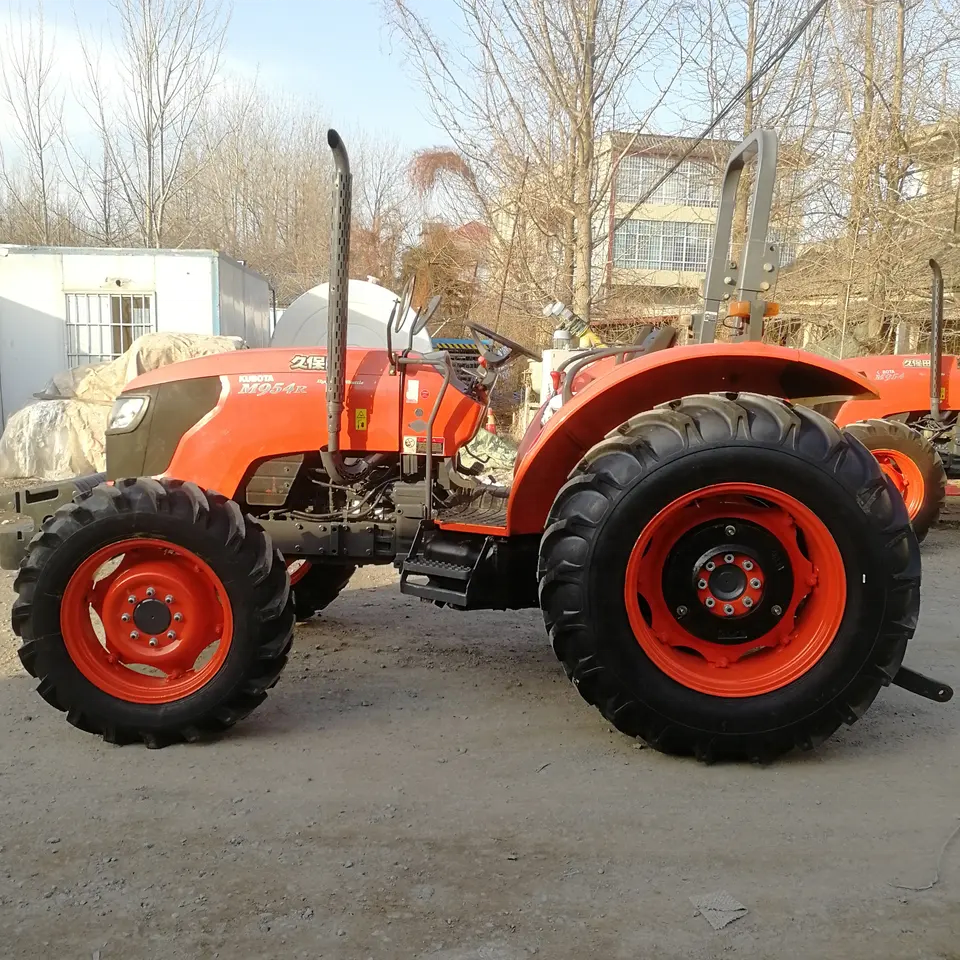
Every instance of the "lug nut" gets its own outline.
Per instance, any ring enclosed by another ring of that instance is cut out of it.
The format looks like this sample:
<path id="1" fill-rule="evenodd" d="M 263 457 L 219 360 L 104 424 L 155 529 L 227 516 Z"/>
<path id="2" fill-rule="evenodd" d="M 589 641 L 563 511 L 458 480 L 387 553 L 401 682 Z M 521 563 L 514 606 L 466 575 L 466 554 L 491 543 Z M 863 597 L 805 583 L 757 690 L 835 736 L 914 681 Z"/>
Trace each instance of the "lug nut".
<path id="1" fill-rule="evenodd" d="M 732 553 L 729 553 L 724 556 L 724 562 L 727 564 L 731 564 L 734 562 L 735 558 Z"/>
<path id="2" fill-rule="evenodd" d="M 707 588 L 708 584 L 705 579 L 700 579 L 697 583 L 698 589 L 703 590 Z"/>
<path id="3" fill-rule="evenodd" d="M 174 603 L 174 598 L 171 594 L 167 594 L 164 599 L 165 603 L 170 604 Z"/>
<path id="4" fill-rule="evenodd" d="M 158 645 L 158 640 L 156 637 L 152 637 L 149 641 L 149 646 L 152 647 L 157 647 Z"/>
<path id="5" fill-rule="evenodd" d="M 729 616 L 734 613 L 734 607 L 729 604 L 725 604 L 723 610 L 725 615 Z"/>
<path id="6" fill-rule="evenodd" d="M 753 600 L 749 597 L 744 597 L 742 602 L 745 608 L 750 608 L 753 604 Z"/>
<path id="7" fill-rule="evenodd" d="M 781 606 L 777 605 L 773 605 L 771 608 L 771 611 L 774 616 L 779 616 L 783 613 Z"/>
<path id="8" fill-rule="evenodd" d="M 727 525 L 725 528 L 725 532 L 726 536 L 734 536 L 736 533 L 736 528 L 732 525 Z"/>
<path id="9" fill-rule="evenodd" d="M 137 603 L 137 599 L 135 595 L 131 595 L 129 596 L 128 597 L 128 603 L 133 604 Z"/>
<path id="10" fill-rule="evenodd" d="M 156 591 L 153 587 L 149 587 L 146 591 L 146 595 L 149 597 L 153 597 L 154 596 Z"/>
<path id="11" fill-rule="evenodd" d="M 678 618 L 684 617 L 688 612 L 688 608 L 683 605 L 679 605 L 676 609 L 676 614 Z"/>
<path id="12" fill-rule="evenodd" d="M 753 570 L 754 566 L 753 562 L 749 560 L 744 560 L 742 564 L 743 569 L 749 572 L 749 571 Z"/>
<path id="13" fill-rule="evenodd" d="M 130 639 L 136 640 L 139 639 L 140 635 L 138 631 L 134 630 L 132 631 L 129 633 Z"/>
<path id="14" fill-rule="evenodd" d="M 179 612 L 177 612 L 176 614 L 175 612 L 173 619 L 178 622 L 182 621 L 183 619 L 183 614 Z"/>
<path id="15" fill-rule="evenodd" d="M 130 615 L 126 613 L 125 613 L 121 615 L 121 620 L 124 622 L 129 622 L 131 619 Z"/>
<path id="16" fill-rule="evenodd" d="M 704 601 L 705 605 L 709 608 L 713 608 L 716 602 L 713 597 L 709 597 Z"/>
<path id="17" fill-rule="evenodd" d="M 759 589 L 762 584 L 759 578 L 753 577 L 749 582 L 751 589 Z"/>
<path id="18" fill-rule="evenodd" d="M 705 569 L 708 571 L 713 571 L 716 567 L 715 561 L 710 560 L 705 565 Z"/>
<path id="19" fill-rule="evenodd" d="M 167 638 L 172 640 L 177 638 L 176 637 L 176 633 L 172 630 L 171 630 L 166 633 Z"/>

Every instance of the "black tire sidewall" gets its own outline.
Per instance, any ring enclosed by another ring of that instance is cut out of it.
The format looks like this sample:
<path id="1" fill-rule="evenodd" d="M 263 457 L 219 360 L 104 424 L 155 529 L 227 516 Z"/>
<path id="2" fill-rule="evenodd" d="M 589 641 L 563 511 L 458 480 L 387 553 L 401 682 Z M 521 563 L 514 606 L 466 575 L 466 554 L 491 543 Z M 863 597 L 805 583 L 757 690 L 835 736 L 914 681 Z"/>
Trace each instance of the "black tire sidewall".
<path id="1" fill-rule="evenodd" d="M 850 425 L 845 429 L 871 451 L 887 449 L 899 452 L 912 461 L 921 473 L 924 484 L 924 497 L 920 508 L 911 522 L 918 538 L 923 539 L 939 516 L 945 497 L 946 472 L 935 448 L 910 426 L 894 420 L 871 420 Z"/>
<path id="2" fill-rule="evenodd" d="M 211 530 L 200 524 L 188 524 L 173 514 L 137 512 L 98 518 L 74 532 L 51 557 L 38 577 L 32 612 L 35 636 L 44 639 L 39 650 L 39 675 L 52 677 L 65 702 L 82 705 L 85 713 L 110 717 L 117 725 L 148 731 L 188 725 L 209 713 L 212 704 L 228 702 L 243 686 L 260 651 L 261 613 L 250 580 L 250 558 L 216 540 Z M 224 663 L 202 688 L 181 699 L 163 704 L 138 704 L 109 695 L 87 679 L 72 660 L 63 641 L 60 622 L 61 600 L 70 578 L 80 564 L 98 549 L 125 539 L 146 537 L 169 540 L 172 546 L 188 549 L 209 565 L 223 583 L 233 616 L 233 633 Z"/>
<path id="3" fill-rule="evenodd" d="M 761 734 L 799 723 L 832 704 L 857 677 L 871 656 L 883 624 L 885 588 L 890 575 L 885 568 L 882 537 L 847 489 L 814 463 L 783 450 L 731 443 L 722 447 L 694 450 L 649 472 L 619 496 L 593 536 L 586 564 L 585 616 L 595 634 L 598 655 L 632 697 L 673 724 L 726 734 Z M 697 692 L 666 676 L 643 652 L 628 621 L 624 596 L 625 575 L 629 556 L 641 531 L 659 510 L 686 493 L 704 486 L 701 477 L 710 477 L 710 484 L 744 481 L 746 476 L 798 499 L 821 519 L 835 540 L 845 564 L 847 594 L 844 616 L 833 642 L 816 665 L 793 683 L 765 695 L 740 698 L 721 698 Z"/>
<path id="4" fill-rule="evenodd" d="M 353 565 L 336 565 L 311 562 L 311 566 L 292 587 L 297 621 L 302 622 L 308 620 L 331 604 L 348 583 L 356 569 Z"/>

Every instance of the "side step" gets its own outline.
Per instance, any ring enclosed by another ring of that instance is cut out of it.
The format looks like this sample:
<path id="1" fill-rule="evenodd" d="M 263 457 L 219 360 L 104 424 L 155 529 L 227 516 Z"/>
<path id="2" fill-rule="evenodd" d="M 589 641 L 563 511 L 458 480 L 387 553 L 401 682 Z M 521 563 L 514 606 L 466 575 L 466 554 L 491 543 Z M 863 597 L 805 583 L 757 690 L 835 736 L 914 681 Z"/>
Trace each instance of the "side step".
<path id="1" fill-rule="evenodd" d="M 467 609 L 470 605 L 471 586 L 477 567 L 486 553 L 486 545 L 479 552 L 476 564 L 469 566 L 429 558 L 420 553 L 423 546 L 422 525 L 407 556 L 401 563 L 400 592 L 442 605 L 447 605 L 460 609 Z"/>

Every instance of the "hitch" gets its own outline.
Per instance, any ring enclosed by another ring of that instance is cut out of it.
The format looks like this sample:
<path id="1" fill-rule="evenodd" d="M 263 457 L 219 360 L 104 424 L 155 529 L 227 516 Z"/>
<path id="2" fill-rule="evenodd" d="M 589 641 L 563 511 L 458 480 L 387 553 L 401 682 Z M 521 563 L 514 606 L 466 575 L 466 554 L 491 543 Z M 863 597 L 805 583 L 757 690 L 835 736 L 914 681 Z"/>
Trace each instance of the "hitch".
<path id="1" fill-rule="evenodd" d="M 920 696 L 933 701 L 943 703 L 948 702 L 953 696 L 953 690 L 950 686 L 934 680 L 906 667 L 901 666 L 892 681 L 893 684 Z"/>

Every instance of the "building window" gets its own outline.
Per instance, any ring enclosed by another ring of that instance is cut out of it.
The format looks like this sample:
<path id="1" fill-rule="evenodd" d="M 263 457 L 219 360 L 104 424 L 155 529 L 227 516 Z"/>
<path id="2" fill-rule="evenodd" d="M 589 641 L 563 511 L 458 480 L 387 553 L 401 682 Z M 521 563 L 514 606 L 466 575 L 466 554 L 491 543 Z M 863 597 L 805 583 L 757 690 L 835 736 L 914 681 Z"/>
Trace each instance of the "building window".
<path id="1" fill-rule="evenodd" d="M 89 294 L 67 293 L 66 299 L 67 360 L 70 367 L 112 360 L 123 354 L 137 337 L 156 330 L 155 297 L 151 294 Z"/>
<path id="2" fill-rule="evenodd" d="M 714 228 L 712 224 L 668 221 L 626 220 L 615 229 L 613 255 L 615 267 L 633 269 L 662 270 L 693 272 L 705 272 L 711 246 Z"/>
<path id="3" fill-rule="evenodd" d="M 703 207 L 714 207 L 718 205 L 716 175 L 709 165 L 701 162 L 687 160 L 682 162 L 676 171 L 643 202 L 651 204 Z M 618 164 L 616 183 L 616 198 L 618 202 L 637 202 L 670 168 L 675 161 L 667 157 L 627 155 L 621 158 Z"/>

